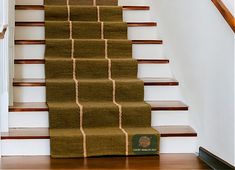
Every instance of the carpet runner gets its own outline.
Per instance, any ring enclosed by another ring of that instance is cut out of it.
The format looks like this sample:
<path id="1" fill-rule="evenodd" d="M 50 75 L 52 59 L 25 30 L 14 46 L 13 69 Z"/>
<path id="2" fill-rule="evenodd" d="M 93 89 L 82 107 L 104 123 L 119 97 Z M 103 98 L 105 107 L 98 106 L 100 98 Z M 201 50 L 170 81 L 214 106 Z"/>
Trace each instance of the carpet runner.
<path id="1" fill-rule="evenodd" d="M 45 22 L 46 44 L 45 60 L 47 101 L 49 109 L 50 137 L 51 147 L 51 156 L 57 158 L 88 157 L 94 156 L 123 155 L 155 155 L 159 153 L 159 134 L 155 129 L 151 128 L 151 106 L 144 102 L 144 83 L 137 78 L 137 61 L 132 58 L 132 43 L 127 38 L 127 23 L 123 22 L 122 11 L 122 7 L 117 5 L 117 0 L 45 0 Z"/>

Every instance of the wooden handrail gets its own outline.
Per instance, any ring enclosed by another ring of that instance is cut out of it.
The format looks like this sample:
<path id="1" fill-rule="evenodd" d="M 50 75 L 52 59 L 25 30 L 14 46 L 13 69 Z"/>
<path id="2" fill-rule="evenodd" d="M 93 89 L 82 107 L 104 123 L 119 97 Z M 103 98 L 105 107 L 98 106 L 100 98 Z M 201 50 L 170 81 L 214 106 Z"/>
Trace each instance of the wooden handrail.
<path id="1" fill-rule="evenodd" d="M 235 33 L 235 17 L 233 15 L 221 0 L 212 0 L 212 1 L 217 8 L 220 12 L 224 18 L 230 26 L 234 33 Z"/>
<path id="2" fill-rule="evenodd" d="M 4 25 L 0 27 L 1 28 L 0 33 L 0 39 L 3 39 L 7 30 L 7 25 Z"/>

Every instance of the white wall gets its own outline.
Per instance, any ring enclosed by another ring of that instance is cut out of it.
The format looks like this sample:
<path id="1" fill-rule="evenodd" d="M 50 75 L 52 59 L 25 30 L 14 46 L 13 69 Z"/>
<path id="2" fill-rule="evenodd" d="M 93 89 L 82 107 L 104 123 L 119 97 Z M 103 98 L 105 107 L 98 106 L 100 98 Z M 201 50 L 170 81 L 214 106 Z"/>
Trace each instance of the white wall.
<path id="1" fill-rule="evenodd" d="M 199 139 L 198 146 L 202 146 L 231 164 L 235 166 L 234 151 L 234 64 L 234 34 L 222 16 L 210 0 L 151 0 L 151 8 L 153 16 L 158 23 L 159 27 L 165 46 L 165 55 L 170 58 L 172 68 L 176 78 L 180 81 L 182 93 L 190 107 L 190 118 L 192 126 L 197 130 Z"/>

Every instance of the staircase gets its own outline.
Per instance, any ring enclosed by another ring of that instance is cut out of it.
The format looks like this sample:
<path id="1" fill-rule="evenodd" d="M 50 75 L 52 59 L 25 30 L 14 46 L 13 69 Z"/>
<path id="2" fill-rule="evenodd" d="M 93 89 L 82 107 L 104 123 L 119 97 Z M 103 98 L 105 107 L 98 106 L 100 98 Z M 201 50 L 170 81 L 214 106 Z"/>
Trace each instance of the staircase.
<path id="1" fill-rule="evenodd" d="M 48 108 L 46 103 L 45 88 L 44 52 L 45 48 L 44 11 L 43 0 L 16 0 L 15 47 L 15 78 L 13 83 L 14 89 L 14 105 L 9 108 L 9 133 L 2 133 L 2 153 L 5 156 L 18 155 L 50 155 L 50 140 L 48 128 Z M 190 126 L 188 118 L 189 116 L 188 107 L 184 102 L 179 90 L 179 84 L 172 74 L 170 67 L 170 62 L 164 55 L 163 42 L 158 34 L 157 23 L 151 21 L 150 8 L 148 5 L 148 0 L 119 0 L 119 5 L 123 7 L 124 20 L 128 23 L 128 39 L 132 40 L 133 48 L 133 57 L 137 59 L 138 63 L 138 77 L 144 81 L 145 89 L 145 101 L 151 105 L 152 109 L 152 126 L 160 132 L 161 136 L 160 153 L 192 153 L 196 152 L 197 133 Z"/>

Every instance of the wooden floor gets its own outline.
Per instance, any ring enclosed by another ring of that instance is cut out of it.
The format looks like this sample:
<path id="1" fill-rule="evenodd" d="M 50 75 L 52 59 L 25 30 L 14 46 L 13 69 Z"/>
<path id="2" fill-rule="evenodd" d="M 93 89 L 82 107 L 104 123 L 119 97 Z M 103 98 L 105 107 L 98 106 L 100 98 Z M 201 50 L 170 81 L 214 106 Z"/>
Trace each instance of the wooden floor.
<path id="1" fill-rule="evenodd" d="M 65 170 L 71 169 L 76 170 L 74 169 L 87 170 L 89 169 L 96 170 L 100 169 L 113 170 L 160 170 L 158 169 L 165 170 L 184 170 L 211 169 L 201 161 L 196 155 L 192 154 L 161 154 L 160 157 L 155 156 L 135 157 L 110 157 L 79 159 L 51 159 L 47 156 L 23 157 L 5 157 L 1 158 L 1 163 L 0 170 L 7 169 L 40 169 L 47 170 L 58 169 L 62 170 L 63 169 L 67 169 Z"/>

